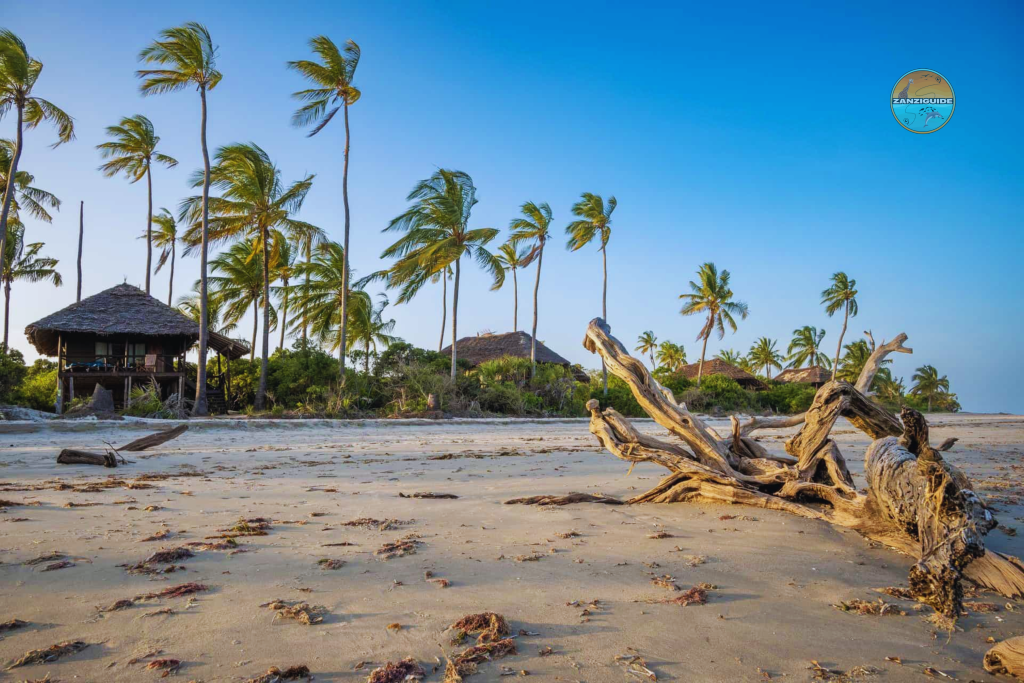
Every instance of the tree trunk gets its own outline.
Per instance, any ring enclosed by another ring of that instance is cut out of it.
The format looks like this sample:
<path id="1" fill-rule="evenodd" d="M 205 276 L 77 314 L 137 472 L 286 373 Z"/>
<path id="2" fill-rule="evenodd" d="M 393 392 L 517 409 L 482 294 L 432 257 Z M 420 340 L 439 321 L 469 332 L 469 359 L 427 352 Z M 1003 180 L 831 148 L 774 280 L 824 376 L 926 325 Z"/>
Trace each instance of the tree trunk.
<path id="1" fill-rule="evenodd" d="M 844 322 L 839 336 L 834 364 L 833 363 L 832 380 L 836 379 L 841 351 L 843 338 L 847 329 L 849 313 L 849 303 L 847 302 L 844 315 Z"/>
<path id="2" fill-rule="evenodd" d="M 443 295 L 442 326 L 438 350 L 439 354 L 443 348 L 443 343 L 446 326 L 447 304 L 447 265 L 442 271 Z"/>
<path id="3" fill-rule="evenodd" d="M 607 259 L 606 244 L 603 244 L 601 250 L 602 254 L 603 270 L 602 310 L 602 318 L 607 321 L 607 311 L 606 307 L 607 299 Z M 603 357 L 602 359 L 603 394 L 607 397 L 608 391 L 608 372 Z"/>
<path id="4" fill-rule="evenodd" d="M 460 279 L 460 262 L 461 258 L 457 258 L 455 264 L 455 275 L 453 291 L 452 324 L 451 366 L 451 378 L 454 383 L 456 376 L 457 348 L 457 315 L 458 299 Z"/>
<path id="5" fill-rule="evenodd" d="M 536 343 L 538 320 L 538 308 L 539 288 L 545 239 L 541 237 L 540 242 L 540 248 L 538 253 L 537 268 L 533 300 L 533 320 L 531 338 L 531 380 L 535 376 L 536 368 Z"/>
<path id="6" fill-rule="evenodd" d="M 284 291 L 282 305 L 282 320 L 280 324 L 281 330 L 279 349 L 284 350 L 285 332 L 287 323 L 288 301 L 289 294 L 288 291 L 288 287 L 289 281 L 284 278 L 283 283 Z"/>
<path id="7" fill-rule="evenodd" d="M 258 301 L 258 297 L 253 300 L 254 314 L 254 318 L 252 338 L 250 353 L 250 362 L 254 361 L 257 336 L 259 314 Z"/>
<path id="8" fill-rule="evenodd" d="M 208 261 L 209 211 L 210 165 L 206 133 L 207 125 L 207 103 L 205 86 L 200 86 L 201 102 L 201 144 L 204 168 L 202 199 L 202 216 L 200 268 L 200 334 L 198 351 L 196 393 L 193 414 L 197 416 L 208 415 L 206 379 L 207 344 L 208 338 Z"/>
<path id="9" fill-rule="evenodd" d="M 669 443 L 638 432 L 625 418 L 611 408 L 601 411 L 597 400 L 587 403 L 591 414 L 590 430 L 614 456 L 632 463 L 649 460 L 671 471 L 654 489 L 631 499 L 627 503 L 703 501 L 741 503 L 785 512 L 853 529 L 865 536 L 920 559 L 910 571 L 910 589 L 915 598 L 954 619 L 962 612 L 963 577 L 1008 597 L 1024 594 L 1024 566 L 1018 560 L 985 549 L 981 537 L 996 524 L 964 474 L 944 461 L 938 450 L 929 445 L 927 423 L 921 414 L 904 407 L 901 421 L 845 381 L 830 381 L 820 388 L 799 432 L 784 444 L 788 455 L 775 455 L 745 435 L 739 420 L 733 420 L 732 438 L 724 438 L 666 395 L 641 362 L 631 357 L 602 319 L 591 321 L 584 344 L 589 351 L 601 354 L 611 372 L 624 381 L 647 414 L 681 441 Z M 866 495 L 859 493 L 836 443 L 829 436 L 841 416 L 874 440 L 865 457 Z M 751 429 L 778 426 L 768 420 Z"/>
<path id="10" fill-rule="evenodd" d="M 146 233 L 147 245 L 146 271 L 145 282 L 145 293 L 150 296 L 151 283 L 152 261 L 152 218 L 153 208 L 151 170 L 151 160 L 147 165 L 146 175 L 147 179 L 148 208 L 147 219 L 147 229 Z"/>
<path id="11" fill-rule="evenodd" d="M 8 347 L 9 337 L 9 322 L 10 304 L 11 282 L 10 280 L 5 278 L 4 281 L 5 311 L 4 318 L 3 346 L 5 352 Z"/>
<path id="12" fill-rule="evenodd" d="M 702 373 L 708 339 L 710 335 L 710 331 L 704 336 L 701 355 L 698 367 L 697 383 L 697 387 L 699 390 L 701 383 L 702 377 Z"/>
<path id="13" fill-rule="evenodd" d="M 368 378 L 369 374 L 369 358 L 370 348 L 368 344 L 365 349 L 364 362 L 364 373 Z"/>
<path id="14" fill-rule="evenodd" d="M 17 114 L 15 150 L 10 166 L 7 185 L 4 193 L 2 207 L 0 211 L 0 272 L 4 271 L 6 252 L 8 219 L 13 198 L 17 186 L 15 179 L 23 145 L 23 104 L 19 103 L 17 107 Z M 3 352 L 7 353 L 7 343 L 3 347 Z"/>
<path id="15" fill-rule="evenodd" d="M 176 238 L 171 244 L 171 257 L 168 299 L 168 307 L 172 306 L 173 296 L 173 287 L 176 253 Z"/>
<path id="16" fill-rule="evenodd" d="M 80 220 L 79 239 L 77 259 L 77 295 L 76 302 L 80 302 L 82 294 L 82 259 L 84 236 L 84 201 L 80 201 Z"/>
<path id="17" fill-rule="evenodd" d="M 518 332 L 518 289 L 516 268 L 512 268 L 514 284 L 514 318 L 513 331 Z"/>
<path id="18" fill-rule="evenodd" d="M 270 301 L 270 284 L 269 251 L 268 245 L 269 237 L 266 226 L 261 226 L 260 235 L 262 246 L 262 269 L 263 275 L 262 298 L 263 321 L 260 377 L 254 405 L 255 410 L 260 411 L 264 410 L 266 394 L 269 352 L 269 343 L 270 321 L 269 311 Z"/>
<path id="19" fill-rule="evenodd" d="M 308 292 L 310 281 L 310 270 L 312 246 L 312 240 L 306 246 L 306 264 L 304 285 L 307 292 Z M 307 305 L 303 297 L 302 304 L 302 338 L 304 342 L 307 341 L 308 320 L 307 309 Z"/>
<path id="20" fill-rule="evenodd" d="M 350 149 L 350 137 L 348 105 L 346 101 L 344 105 L 345 137 L 344 162 L 343 173 L 343 199 L 345 219 L 343 243 L 344 257 L 344 270 L 341 315 L 341 346 L 343 350 L 341 358 L 341 382 L 343 387 L 345 383 L 345 364 L 344 351 L 347 347 L 347 327 L 348 323 L 347 308 L 349 292 L 350 270 L 349 244 L 350 226 L 350 213 L 347 187 Z"/>

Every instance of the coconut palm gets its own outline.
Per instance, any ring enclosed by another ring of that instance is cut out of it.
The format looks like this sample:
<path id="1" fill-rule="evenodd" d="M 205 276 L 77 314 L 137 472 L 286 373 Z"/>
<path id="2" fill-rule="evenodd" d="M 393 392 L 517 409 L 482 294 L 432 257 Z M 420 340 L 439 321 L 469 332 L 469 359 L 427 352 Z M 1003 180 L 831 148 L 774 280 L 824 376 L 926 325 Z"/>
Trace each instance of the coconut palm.
<path id="1" fill-rule="evenodd" d="M 149 230 L 141 237 L 151 238 L 152 244 L 161 250 L 154 273 L 158 273 L 170 258 L 168 301 L 168 306 L 172 306 L 176 253 L 176 248 L 179 240 L 177 232 L 177 222 L 174 216 L 165 208 L 161 208 L 159 213 L 152 217 L 152 221 L 156 226 L 156 230 Z"/>
<path id="2" fill-rule="evenodd" d="M 29 216 L 47 223 L 52 223 L 52 217 L 47 209 L 59 210 L 61 203 L 59 199 L 51 193 L 34 186 L 35 179 L 32 174 L 24 170 L 18 170 L 15 175 L 14 190 L 8 218 L 8 227 L 12 227 L 16 223 L 21 224 L 19 211 L 23 208 Z M 7 139 L 0 139 L 0 187 L 6 188 L 13 159 L 17 151 L 15 141 Z"/>
<path id="3" fill-rule="evenodd" d="M 107 178 L 123 173 L 132 184 L 146 177 L 148 199 L 146 236 L 147 248 L 145 291 L 149 295 L 152 264 L 152 223 L 153 209 L 152 166 L 154 161 L 164 164 L 168 168 L 176 166 L 178 162 L 174 158 L 156 151 L 160 138 L 156 134 L 152 122 L 144 115 L 136 115 L 131 117 L 123 118 L 118 125 L 107 127 L 106 132 L 113 140 L 97 145 L 103 159 L 110 159 L 99 168 Z"/>
<path id="4" fill-rule="evenodd" d="M 635 349 L 638 352 L 642 354 L 648 354 L 651 362 L 652 369 L 656 369 L 655 357 L 654 355 L 657 348 L 657 339 L 653 331 L 648 330 L 639 335 Z"/>
<path id="5" fill-rule="evenodd" d="M 906 389 L 902 378 L 897 380 L 892 375 L 890 368 L 883 368 L 878 371 L 874 382 L 876 395 L 883 400 L 897 405 L 902 407 L 905 397 Z"/>
<path id="6" fill-rule="evenodd" d="M 391 335 L 395 326 L 395 319 L 383 320 L 383 313 L 388 305 L 388 299 L 384 296 L 378 305 L 373 305 L 372 300 L 367 296 L 352 297 L 354 305 L 351 309 L 351 318 L 349 322 L 351 327 L 350 348 L 360 346 L 363 350 L 364 370 L 365 374 L 369 375 L 369 361 L 371 353 L 376 356 L 378 345 L 388 347 L 399 338 Z"/>
<path id="7" fill-rule="evenodd" d="M 222 319 L 227 324 L 237 324 L 247 312 L 250 306 L 254 315 L 250 360 L 254 360 L 255 354 L 260 308 L 263 303 L 265 292 L 263 285 L 264 278 L 263 255 L 252 242 L 237 242 L 210 261 L 209 292 L 210 300 L 216 299 L 222 309 Z M 276 312 L 272 306 L 268 306 L 269 320 L 265 319 L 265 325 L 276 325 Z"/>
<path id="8" fill-rule="evenodd" d="M 826 312 L 830 318 L 841 309 L 844 313 L 844 320 L 837 344 L 837 349 L 833 370 L 832 379 L 836 379 L 839 366 L 840 354 L 843 347 L 843 338 L 847 329 L 849 317 L 854 317 L 858 314 L 856 280 L 850 278 L 843 272 L 835 272 L 832 277 L 832 285 L 821 293 L 821 303 L 826 306 Z"/>
<path id="9" fill-rule="evenodd" d="M 933 401 L 949 393 L 950 385 L 948 378 L 944 375 L 940 377 L 936 368 L 930 365 L 925 365 L 916 369 L 911 381 L 915 383 L 911 390 L 912 395 L 927 399 L 929 413 L 932 409 Z"/>
<path id="10" fill-rule="evenodd" d="M 771 380 L 771 370 L 772 366 L 781 368 L 784 360 L 777 348 L 777 341 L 764 337 L 760 337 L 752 346 L 748 354 L 749 359 L 751 364 L 764 370 L 765 376 Z"/>
<path id="11" fill-rule="evenodd" d="M 292 124 L 298 127 L 315 126 L 308 135 L 312 137 L 325 128 L 339 110 L 343 110 L 345 129 L 345 139 L 342 190 L 345 220 L 342 246 L 346 260 L 349 254 L 350 214 L 348 195 L 348 179 L 350 144 L 349 109 L 361 96 L 361 91 L 352 84 L 361 55 L 359 46 L 352 40 L 347 41 L 342 51 L 327 36 L 319 36 L 310 40 L 309 45 L 320 61 L 301 60 L 288 62 L 288 66 L 299 73 L 312 83 L 315 87 L 293 93 L 293 97 L 307 103 L 293 113 Z M 345 293 L 341 305 L 341 327 L 342 347 L 346 345 L 348 317 L 346 311 L 350 277 L 346 275 Z M 341 382 L 345 381 L 344 358 L 342 354 Z M 351 265 L 346 261 L 346 270 Z"/>
<path id="12" fill-rule="evenodd" d="M 666 340 L 658 346 L 657 357 L 659 367 L 664 367 L 673 372 L 677 371 L 682 365 L 686 364 L 686 355 L 684 347 Z"/>
<path id="13" fill-rule="evenodd" d="M 44 243 L 24 243 L 24 228 L 11 225 L 5 245 L 7 251 L 3 263 L 2 277 L 4 289 L 5 308 L 3 342 L 5 352 L 8 347 L 9 317 L 12 284 L 16 281 L 37 282 L 48 281 L 58 287 L 62 285 L 62 277 L 56 269 L 59 260 L 39 255 Z"/>
<path id="14" fill-rule="evenodd" d="M 607 247 L 611 233 L 611 216 L 617 205 L 617 201 L 613 195 L 606 204 L 601 196 L 590 193 L 582 193 L 581 200 L 572 206 L 572 214 L 580 218 L 567 226 L 566 233 L 569 237 L 567 248 L 572 251 L 576 251 L 587 245 L 596 237 L 600 238 L 600 251 L 602 255 L 603 273 L 602 306 L 602 317 L 607 322 Z M 603 391 L 606 396 L 608 390 L 607 371 L 602 358 Z"/>
<path id="15" fill-rule="evenodd" d="M 304 256 L 307 263 L 311 261 L 314 248 L 326 240 L 326 233 L 320 228 L 304 223 L 294 223 L 288 229 L 288 237 L 296 252 L 301 252 Z M 302 314 L 302 339 L 307 340 L 308 322 L 305 310 Z M 309 276 L 307 271 L 306 280 L 307 285 Z"/>
<path id="16" fill-rule="evenodd" d="M 827 369 L 831 367 L 831 360 L 820 351 L 820 344 L 826 333 L 824 329 L 820 330 L 812 326 L 804 326 L 793 331 L 793 337 L 787 349 L 787 358 L 790 362 L 787 367 L 794 368 L 801 368 L 806 363 L 808 367 L 821 367 Z"/>
<path id="17" fill-rule="evenodd" d="M 205 309 L 208 304 L 208 205 L 210 182 L 210 162 L 207 144 L 207 92 L 215 88 L 223 76 L 216 68 L 216 48 L 206 27 L 196 22 L 189 23 L 162 31 L 159 38 L 140 52 L 139 60 L 146 64 L 157 65 L 162 68 L 137 70 L 136 74 L 142 81 L 140 88 L 143 95 L 154 95 L 194 88 L 199 91 L 201 102 L 200 138 L 204 167 L 201 220 L 200 275 L 200 308 Z M 209 317 L 204 312 L 200 316 L 200 334 L 198 353 L 197 393 L 193 413 L 200 416 L 207 414 L 206 382 L 208 323 Z"/>
<path id="18" fill-rule="evenodd" d="M 54 104 L 33 94 L 34 89 L 44 65 L 29 55 L 26 45 L 12 32 L 6 29 L 0 29 L 0 121 L 13 109 L 16 113 L 15 136 L 13 152 L 10 156 L 0 214 L 0 260 L 6 258 L 7 251 L 8 224 L 16 194 L 20 194 L 19 165 L 24 145 L 23 132 L 25 128 L 32 129 L 46 121 L 56 127 L 58 139 L 54 147 L 74 139 L 74 122 L 70 116 Z"/>
<path id="19" fill-rule="evenodd" d="M 279 299 L 281 312 L 279 325 L 280 333 L 279 349 L 284 349 L 284 343 L 286 334 L 289 297 L 291 293 L 290 282 L 296 273 L 296 250 L 288 240 L 279 232 L 274 239 L 275 243 L 279 245 L 277 251 L 277 256 L 272 267 L 272 278 L 281 283 L 279 287 L 275 288 L 275 292 Z"/>
<path id="20" fill-rule="evenodd" d="M 703 340 L 702 352 L 698 368 L 697 387 L 700 387 L 707 342 L 713 331 L 717 331 L 719 340 L 723 338 L 727 324 L 734 333 L 738 328 L 734 316 L 738 315 L 744 320 L 748 315 L 747 303 L 733 301 L 733 292 L 729 286 L 730 274 L 728 270 L 724 270 L 719 274 L 714 263 L 706 262 L 698 269 L 698 282 L 689 281 L 691 292 L 682 294 L 678 297 L 686 302 L 680 312 L 683 316 L 706 314 L 706 321 L 697 337 L 698 341 Z"/>
<path id="21" fill-rule="evenodd" d="M 300 210 L 315 177 L 311 175 L 286 187 L 281 181 L 280 172 L 263 149 L 252 143 L 226 145 L 218 149 L 215 155 L 216 163 L 209 174 L 211 185 L 221 192 L 221 196 L 209 199 L 212 222 L 207 231 L 207 243 L 216 243 L 229 240 L 243 239 L 261 254 L 259 261 L 263 269 L 263 292 L 260 298 L 263 308 L 263 331 L 261 347 L 261 372 L 254 402 L 254 409 L 262 410 L 265 402 L 269 355 L 269 337 L 272 305 L 270 299 L 271 269 L 278 258 L 280 246 L 285 240 L 280 230 L 317 230 L 312 226 L 295 220 L 293 216 Z M 183 202 L 181 215 L 193 225 L 185 232 L 184 241 L 192 250 L 201 243 L 198 220 L 203 203 L 200 197 L 191 197 Z M 192 186 L 204 184 L 205 173 L 195 173 Z"/>
<path id="22" fill-rule="evenodd" d="M 237 328 L 237 322 L 227 322 L 223 318 L 226 306 L 224 301 L 218 298 L 212 298 L 208 301 L 207 312 L 209 329 L 213 332 L 226 336 L 234 332 Z M 187 317 L 198 323 L 200 322 L 201 309 L 200 298 L 200 284 L 197 280 L 192 289 L 191 294 L 180 297 L 177 304 L 178 310 Z"/>
<path id="23" fill-rule="evenodd" d="M 837 378 L 852 383 L 856 383 L 872 352 L 871 348 L 866 340 L 860 339 L 845 345 L 845 352 L 841 360 L 838 371 L 834 373 Z M 882 366 L 892 364 L 892 359 L 886 359 L 881 362 Z M 872 389 L 875 383 L 873 381 Z"/>
<path id="24" fill-rule="evenodd" d="M 540 280 L 544 247 L 550 236 L 549 230 L 552 219 L 552 210 L 547 203 L 536 204 L 532 202 L 526 202 L 520 208 L 522 217 L 512 219 L 509 226 L 511 231 L 510 242 L 517 246 L 524 242 L 531 243 L 532 247 L 531 253 L 536 254 L 537 268 L 533 299 L 533 319 L 531 335 L 531 379 L 536 373 L 536 344 L 538 320 L 538 306 Z"/>
<path id="25" fill-rule="evenodd" d="M 454 263 L 451 372 L 452 380 L 456 377 L 458 302 L 462 256 L 473 257 L 493 278 L 492 290 L 501 288 L 506 272 L 497 258 L 485 246 L 498 235 L 498 230 L 491 228 L 470 229 L 468 225 L 472 208 L 477 202 L 472 178 L 464 172 L 440 168 L 433 176 L 416 184 L 406 199 L 414 204 L 402 214 L 391 221 L 385 231 L 397 231 L 406 233 L 381 255 L 385 258 L 397 257 L 399 261 L 390 269 L 389 285 L 403 287 L 403 297 L 407 300 L 436 273 L 443 272 Z"/>
<path id="26" fill-rule="evenodd" d="M 498 248 L 495 258 L 505 269 L 512 271 L 514 290 L 514 318 L 513 331 L 518 331 L 518 295 L 517 270 L 527 267 L 532 262 L 535 252 L 531 249 L 518 249 L 511 241 Z"/>
<path id="27" fill-rule="evenodd" d="M 722 350 L 715 354 L 714 358 L 721 360 L 730 365 L 737 367 L 741 367 L 746 360 L 744 356 L 738 352 L 732 349 L 725 350 Z"/>

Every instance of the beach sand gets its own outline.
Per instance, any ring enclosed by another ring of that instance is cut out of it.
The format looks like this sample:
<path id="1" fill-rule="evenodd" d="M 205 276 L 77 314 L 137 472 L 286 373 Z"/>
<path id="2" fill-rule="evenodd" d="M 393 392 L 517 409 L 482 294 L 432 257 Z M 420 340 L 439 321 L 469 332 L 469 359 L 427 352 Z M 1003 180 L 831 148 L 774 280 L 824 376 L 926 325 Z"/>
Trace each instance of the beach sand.
<path id="1" fill-rule="evenodd" d="M 615 655 L 639 654 L 661 681 L 813 681 L 812 660 L 837 673 L 867 666 L 882 681 L 921 681 L 928 666 L 961 680 L 992 680 L 981 667 L 989 642 L 1024 633 L 1024 605 L 982 592 L 967 601 L 995 604 L 998 612 L 971 611 L 950 635 L 924 619 L 932 610 L 875 592 L 878 587 L 906 586 L 910 559 L 825 523 L 742 506 L 681 504 L 626 507 L 586 504 L 555 508 L 502 504 L 513 497 L 581 491 L 627 497 L 652 487 L 666 471 L 654 465 L 629 466 L 598 448 L 584 421 L 272 421 L 210 420 L 192 422 L 185 435 L 150 452 L 125 454 L 132 464 L 115 469 L 54 464 L 63 447 L 101 449 L 164 427 L 165 423 L 95 422 L 0 423 L 0 499 L 22 504 L 0 509 L 0 623 L 16 617 L 28 625 L 0 634 L 0 659 L 5 665 L 31 651 L 71 639 L 89 644 L 81 653 L 0 674 L 0 680 L 155 681 L 163 672 L 145 668 L 153 659 L 172 658 L 182 663 L 169 680 L 245 681 L 275 666 L 307 665 L 318 681 L 364 681 L 373 667 L 412 656 L 427 670 L 427 681 L 441 681 L 445 654 L 461 651 L 445 628 L 466 614 L 488 611 L 503 614 L 511 624 L 519 654 L 483 664 L 470 681 L 498 680 L 503 666 L 539 681 L 633 681 Z M 931 418 L 933 444 L 955 435 L 961 440 L 945 457 L 966 470 L 1009 532 L 1024 526 L 1024 417 L 950 415 Z M 179 548 L 223 533 L 242 518 L 271 519 L 266 535 L 237 537 L 238 550 L 198 550 L 173 573 L 148 575 L 125 570 L 158 550 Z M 866 437 L 844 422 L 832 431 L 860 485 Z M 310 625 L 278 618 L 264 604 L 276 599 L 324 607 L 323 622 Z M 190 596 L 139 601 L 124 609 L 102 613 L 96 608 L 191 581 L 208 589 Z M 683 591 L 704 582 L 716 586 L 703 606 L 659 603 L 681 594 L 651 583 L 665 574 Z M 837 610 L 839 601 L 881 599 L 896 605 L 906 616 L 866 616 Z M 1024 537 L 994 529 L 985 542 L 995 549 L 1024 557 Z M 144 478 L 151 488 L 117 487 L 87 491 L 58 486 Z M 374 551 L 412 533 L 413 553 L 384 559 Z M 789 430 L 758 432 L 767 449 L 780 452 Z M 360 518 L 397 521 L 389 530 L 344 525 Z M 402 498 L 416 492 L 455 494 L 457 499 Z M 652 421 L 637 421 L 643 432 L 665 435 Z M 326 558 L 345 562 L 335 570 L 317 565 Z M 26 565 L 49 552 L 65 556 Z M 44 571 L 62 560 L 74 565 Z M 710 421 L 723 434 L 726 420 Z M 165 530 L 161 540 L 142 540 Z"/>

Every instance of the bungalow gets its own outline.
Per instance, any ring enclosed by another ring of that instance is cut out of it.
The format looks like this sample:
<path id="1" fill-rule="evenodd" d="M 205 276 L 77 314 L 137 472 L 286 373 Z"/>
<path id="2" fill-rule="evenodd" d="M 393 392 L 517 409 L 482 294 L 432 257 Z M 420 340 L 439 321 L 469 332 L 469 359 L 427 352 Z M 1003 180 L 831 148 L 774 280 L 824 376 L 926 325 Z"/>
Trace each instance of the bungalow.
<path id="1" fill-rule="evenodd" d="M 704 360 L 702 375 L 705 377 L 713 375 L 723 375 L 734 380 L 743 388 L 756 391 L 767 389 L 767 385 L 761 380 L 747 372 L 718 358 Z M 699 362 L 681 366 L 677 372 L 688 379 L 696 381 L 698 374 Z"/>
<path id="2" fill-rule="evenodd" d="M 773 378 L 776 381 L 782 383 L 795 383 L 808 384 L 813 386 L 818 389 L 825 383 L 831 380 L 831 371 L 825 369 L 819 366 L 813 366 L 805 368 L 789 368 L 784 370 Z"/>
<path id="3" fill-rule="evenodd" d="M 487 361 L 507 356 L 530 360 L 532 336 L 521 331 L 500 334 L 484 333 L 476 336 L 459 339 L 457 343 L 457 359 L 468 361 L 473 367 Z M 538 363 L 558 364 L 572 371 L 577 381 L 586 382 L 590 378 L 579 368 L 574 369 L 571 363 L 538 341 L 536 345 L 536 359 Z M 451 345 L 442 349 L 441 354 L 451 355 Z"/>

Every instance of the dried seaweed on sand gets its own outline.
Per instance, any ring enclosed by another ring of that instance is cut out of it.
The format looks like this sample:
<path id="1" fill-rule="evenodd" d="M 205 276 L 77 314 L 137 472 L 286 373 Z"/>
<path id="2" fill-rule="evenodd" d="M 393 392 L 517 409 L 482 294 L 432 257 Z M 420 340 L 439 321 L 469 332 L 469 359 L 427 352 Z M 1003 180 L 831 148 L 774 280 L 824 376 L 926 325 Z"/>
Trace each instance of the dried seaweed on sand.
<path id="1" fill-rule="evenodd" d="M 327 612 L 326 608 L 318 605 L 312 606 L 305 602 L 293 603 L 277 599 L 259 606 L 275 611 L 275 620 L 280 619 L 294 620 L 305 625 L 312 625 L 322 623 Z"/>
<path id="2" fill-rule="evenodd" d="M 317 561 L 317 565 L 324 570 L 336 570 L 342 568 L 345 564 L 344 560 L 329 558 L 323 558 Z"/>
<path id="3" fill-rule="evenodd" d="M 819 681 L 827 681 L 831 683 L 852 683 L 860 680 L 866 677 L 875 675 L 879 672 L 872 667 L 862 666 L 856 666 L 848 672 L 827 669 L 813 659 L 809 668 L 813 673 L 812 680 Z"/>
<path id="4" fill-rule="evenodd" d="M 505 501 L 506 505 L 520 504 L 524 505 L 553 506 L 561 506 L 579 503 L 595 503 L 611 505 L 622 505 L 624 501 L 599 494 L 591 494 L 575 492 L 571 492 L 565 496 L 545 495 L 518 498 Z"/>
<path id="5" fill-rule="evenodd" d="M 49 564 L 39 571 L 44 572 L 54 571 L 62 569 L 76 566 L 75 563 L 68 560 L 64 560 Z"/>
<path id="6" fill-rule="evenodd" d="M 28 622 L 14 618 L 4 622 L 0 622 L 0 633 L 23 628 L 28 625 Z"/>
<path id="7" fill-rule="evenodd" d="M 191 582 L 170 587 L 158 592 L 143 594 L 135 597 L 133 601 L 180 597 L 206 591 L 208 587 L 202 584 L 192 582 Z"/>
<path id="8" fill-rule="evenodd" d="M 97 610 L 103 613 L 118 611 L 132 607 L 134 604 L 134 600 L 130 599 L 120 599 L 108 606 L 99 608 Z"/>
<path id="9" fill-rule="evenodd" d="M 220 530 L 224 533 L 207 537 L 213 539 L 221 538 L 226 539 L 232 539 L 237 537 L 252 536 L 266 536 L 272 527 L 269 519 L 259 517 L 248 519 L 241 519 L 234 525 L 226 529 Z"/>
<path id="10" fill-rule="evenodd" d="M 181 664 L 180 660 L 171 658 L 164 658 L 154 660 L 148 663 L 145 670 L 160 670 L 164 671 L 161 677 L 166 677 L 173 673 L 177 673 L 180 668 Z"/>
<path id="11" fill-rule="evenodd" d="M 851 612 L 863 615 L 888 616 L 907 616 L 906 612 L 900 609 L 897 605 L 890 603 L 886 603 L 883 599 L 879 598 L 877 602 L 870 602 L 858 599 L 854 599 L 849 601 L 842 601 L 833 605 L 836 609 L 846 612 Z"/>
<path id="12" fill-rule="evenodd" d="M 447 493 L 421 492 L 416 492 L 409 494 L 405 494 L 400 492 L 398 497 L 403 498 L 428 499 L 459 499 L 458 495 Z"/>
<path id="13" fill-rule="evenodd" d="M 393 530 L 403 525 L 412 524 L 411 520 L 407 521 L 387 518 L 382 520 L 365 517 L 359 518 L 342 523 L 341 526 L 362 528 L 370 530 L 384 531 Z"/>
<path id="14" fill-rule="evenodd" d="M 66 557 L 63 553 L 56 551 L 51 552 L 24 562 L 23 564 L 27 566 L 34 566 L 45 563 L 63 559 Z"/>
<path id="15" fill-rule="evenodd" d="M 511 634 L 511 630 L 506 619 L 502 615 L 491 612 L 472 614 L 464 616 L 449 627 L 457 632 L 457 637 L 464 639 L 466 635 L 479 634 L 476 640 L 478 644 L 503 640 Z"/>
<path id="16" fill-rule="evenodd" d="M 447 661 L 443 683 L 460 683 L 464 677 L 476 673 L 478 664 L 489 660 L 502 658 L 506 656 L 517 654 L 517 650 L 514 641 L 509 638 L 500 640 L 479 644 L 465 650 Z"/>
<path id="17" fill-rule="evenodd" d="M 253 678 L 247 680 L 246 683 L 281 683 L 285 681 L 291 681 L 303 679 L 311 680 L 312 678 L 308 666 L 301 665 L 286 668 L 283 670 L 277 667 L 272 667 L 263 675 Z"/>
<path id="18" fill-rule="evenodd" d="M 686 606 L 693 604 L 700 605 L 706 604 L 707 600 L 707 589 L 701 586 L 695 586 L 685 591 L 680 595 L 674 598 L 662 601 L 664 602 L 677 605 Z"/>
<path id="19" fill-rule="evenodd" d="M 157 551 L 148 557 L 142 564 L 148 564 L 152 563 L 167 564 L 176 562 L 194 557 L 194 553 L 186 547 L 179 547 L 174 549 Z"/>
<path id="20" fill-rule="evenodd" d="M 19 667 L 43 663 L 50 663 L 69 655 L 75 654 L 87 648 L 88 644 L 83 641 L 75 640 L 77 641 L 64 641 L 41 650 L 32 650 L 28 652 L 22 657 L 9 665 L 6 670 L 11 670 Z"/>
<path id="21" fill-rule="evenodd" d="M 405 681 L 420 680 L 427 674 L 414 658 L 409 657 L 397 663 L 387 662 L 384 666 L 373 670 L 367 679 L 367 683 L 401 683 Z"/>
<path id="22" fill-rule="evenodd" d="M 412 554 L 415 554 L 417 547 L 422 544 L 417 539 L 416 534 L 410 534 L 391 542 L 386 543 L 381 547 L 373 553 L 384 561 L 394 558 Z"/>

